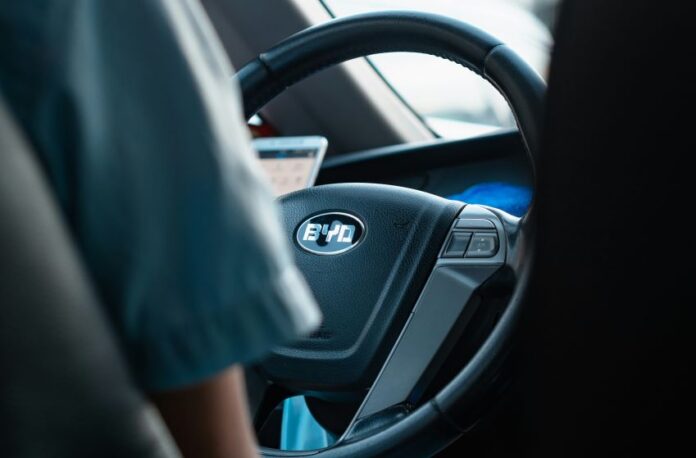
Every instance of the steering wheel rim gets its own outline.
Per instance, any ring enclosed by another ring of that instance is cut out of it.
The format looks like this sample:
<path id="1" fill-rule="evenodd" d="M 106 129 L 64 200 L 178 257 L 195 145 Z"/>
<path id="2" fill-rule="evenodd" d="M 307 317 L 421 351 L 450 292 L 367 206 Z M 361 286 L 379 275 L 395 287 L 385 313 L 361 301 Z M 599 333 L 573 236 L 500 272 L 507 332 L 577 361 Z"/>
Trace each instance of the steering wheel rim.
<path id="1" fill-rule="evenodd" d="M 447 17 L 415 12 L 386 12 L 359 15 L 333 20 L 294 35 L 260 55 L 241 69 L 237 75 L 244 101 L 245 113 L 248 118 L 288 87 L 325 68 L 355 58 L 384 52 L 418 52 L 449 59 L 477 73 L 497 88 L 509 103 L 516 120 L 533 169 L 538 159 L 546 85 L 539 75 L 503 43 L 477 28 Z M 404 448 L 422 455 L 434 453 L 461 435 L 470 420 L 460 415 L 482 392 L 490 387 L 506 357 L 526 290 L 533 256 L 533 208 L 521 221 L 493 209 L 488 209 L 504 227 L 504 241 L 507 247 L 505 264 L 515 272 L 516 282 L 511 298 L 496 325 L 471 360 L 438 394 L 394 423 L 365 435 L 347 439 L 328 449 L 299 452 L 262 449 L 263 456 L 370 456 L 404 452 Z"/>
<path id="2" fill-rule="evenodd" d="M 450 60 L 478 74 L 495 87 L 505 98 L 512 110 L 528 151 L 532 155 L 538 154 L 546 84 L 536 72 L 513 51 L 501 41 L 473 26 L 445 16 L 427 13 L 394 11 L 362 14 L 335 19 L 294 34 L 266 51 L 240 69 L 236 76 L 242 90 L 245 117 L 249 118 L 287 88 L 319 71 L 355 58 L 390 52 L 411 52 L 427 54 Z"/>

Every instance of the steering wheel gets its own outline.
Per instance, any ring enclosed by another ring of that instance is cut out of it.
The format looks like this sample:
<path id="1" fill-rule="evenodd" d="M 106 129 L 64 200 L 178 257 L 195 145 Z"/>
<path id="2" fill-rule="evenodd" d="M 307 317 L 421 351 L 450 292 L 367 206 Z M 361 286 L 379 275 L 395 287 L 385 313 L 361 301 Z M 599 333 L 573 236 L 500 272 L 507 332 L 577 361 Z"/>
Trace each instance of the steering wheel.
<path id="1" fill-rule="evenodd" d="M 469 429 L 485 408 L 481 403 L 496 389 L 521 309 L 532 261 L 533 210 L 520 220 L 496 209 L 450 201 L 424 192 L 387 185 L 342 183 L 315 187 L 286 195 L 279 200 L 288 240 L 292 240 L 296 258 L 322 309 L 324 320 L 321 329 L 301 340 L 277 349 L 259 368 L 270 384 L 256 418 L 259 422 L 286 393 L 304 394 L 330 405 L 354 401 L 356 407 L 345 418 L 345 433 L 328 449 L 299 452 L 261 449 L 263 456 L 306 456 L 329 457 L 390 455 L 425 456 L 439 451 Z M 345 17 L 302 31 L 261 54 L 237 73 L 248 118 L 282 91 L 321 69 L 358 57 L 395 51 L 418 52 L 449 59 L 479 74 L 498 89 L 511 106 L 532 166 L 537 162 L 545 85 L 540 76 L 503 43 L 473 26 L 443 16 L 411 12 L 388 12 Z M 443 381 L 441 374 L 452 360 L 458 361 L 454 374 Z M 340 417 L 338 407 L 327 416 Z"/>

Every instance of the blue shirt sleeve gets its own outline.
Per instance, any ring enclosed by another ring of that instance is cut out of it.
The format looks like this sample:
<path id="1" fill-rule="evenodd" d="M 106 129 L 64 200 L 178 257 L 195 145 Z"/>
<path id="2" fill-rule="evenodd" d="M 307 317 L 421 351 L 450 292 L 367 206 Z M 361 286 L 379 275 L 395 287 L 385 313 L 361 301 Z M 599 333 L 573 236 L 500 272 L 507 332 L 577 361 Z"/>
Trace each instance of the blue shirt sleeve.
<path id="1" fill-rule="evenodd" d="M 40 156 L 86 264 L 127 353 L 137 379 L 149 390 L 164 390 L 198 382 L 232 364 L 256 359 L 275 345 L 314 328 L 321 319 L 313 297 L 294 265 L 271 195 L 250 147 L 231 67 L 199 3 L 192 1 L 141 0 L 93 1 L 25 0 L 0 4 L 0 23 L 7 37 L 0 46 L 0 87 Z"/>

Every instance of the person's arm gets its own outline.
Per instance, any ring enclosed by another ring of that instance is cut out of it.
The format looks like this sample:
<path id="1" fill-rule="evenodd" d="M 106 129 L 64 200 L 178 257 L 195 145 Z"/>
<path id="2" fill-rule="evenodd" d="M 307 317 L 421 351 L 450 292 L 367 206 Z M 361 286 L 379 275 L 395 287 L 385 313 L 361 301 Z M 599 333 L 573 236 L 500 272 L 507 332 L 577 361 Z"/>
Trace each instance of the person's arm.
<path id="1" fill-rule="evenodd" d="M 232 457 L 244 458 L 257 456 L 256 445 L 247 407 L 243 370 L 236 366 L 208 380 L 196 385 L 181 389 L 151 394 L 152 398 L 162 415 L 182 454 L 187 457 L 227 458 Z"/>

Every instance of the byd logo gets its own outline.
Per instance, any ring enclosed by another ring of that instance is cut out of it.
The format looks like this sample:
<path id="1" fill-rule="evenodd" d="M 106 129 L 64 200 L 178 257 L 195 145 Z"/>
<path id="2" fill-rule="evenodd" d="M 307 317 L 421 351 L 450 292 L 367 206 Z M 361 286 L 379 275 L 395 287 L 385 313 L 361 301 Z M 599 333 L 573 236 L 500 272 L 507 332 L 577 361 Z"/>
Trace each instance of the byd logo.
<path id="1" fill-rule="evenodd" d="M 315 254 L 328 255 L 342 253 L 355 247 L 362 237 L 364 230 L 364 224 L 356 217 L 346 213 L 333 212 L 317 215 L 306 220 L 297 228 L 296 239 L 298 243 L 304 250 Z"/>
<path id="2" fill-rule="evenodd" d="M 302 239 L 304 241 L 317 241 L 321 235 L 324 235 L 327 243 L 330 243 L 333 238 L 335 237 L 337 243 L 351 243 L 355 232 L 355 225 L 342 224 L 337 221 L 333 222 L 331 227 L 327 224 L 319 224 L 311 223 L 307 224 Z"/>

